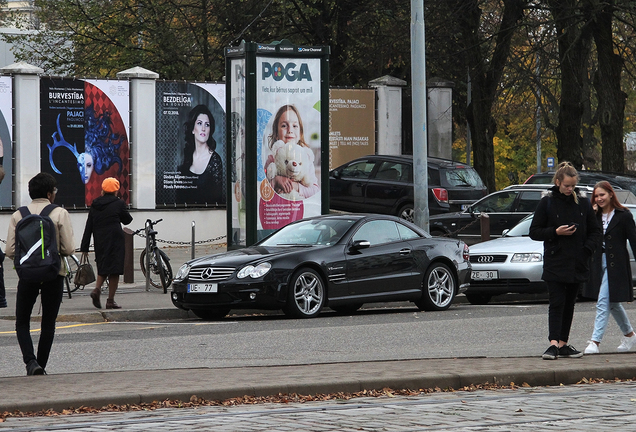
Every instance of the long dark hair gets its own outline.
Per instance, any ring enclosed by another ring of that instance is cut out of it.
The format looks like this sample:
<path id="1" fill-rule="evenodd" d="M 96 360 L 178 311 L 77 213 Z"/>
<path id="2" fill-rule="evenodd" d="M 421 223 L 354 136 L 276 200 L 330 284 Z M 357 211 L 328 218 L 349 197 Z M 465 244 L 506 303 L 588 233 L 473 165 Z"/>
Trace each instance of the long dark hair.
<path id="1" fill-rule="evenodd" d="M 627 209 L 619 202 L 615 192 L 611 184 L 607 181 L 600 181 L 595 184 L 592 198 L 592 202 L 595 204 L 596 192 L 599 188 L 603 189 L 611 195 L 610 202 L 613 207 L 621 209 Z M 598 214 L 602 213 L 602 209 L 598 205 L 596 211 Z"/>
<path id="2" fill-rule="evenodd" d="M 207 144 L 210 151 L 215 151 L 217 143 L 212 136 L 215 131 L 215 121 L 210 110 L 206 105 L 201 104 L 196 106 L 188 113 L 188 118 L 184 124 L 185 142 L 183 169 L 189 169 L 193 162 L 193 155 L 195 148 L 195 143 L 194 136 L 192 133 L 198 116 L 202 114 L 207 115 L 210 123 L 210 132 Z"/>

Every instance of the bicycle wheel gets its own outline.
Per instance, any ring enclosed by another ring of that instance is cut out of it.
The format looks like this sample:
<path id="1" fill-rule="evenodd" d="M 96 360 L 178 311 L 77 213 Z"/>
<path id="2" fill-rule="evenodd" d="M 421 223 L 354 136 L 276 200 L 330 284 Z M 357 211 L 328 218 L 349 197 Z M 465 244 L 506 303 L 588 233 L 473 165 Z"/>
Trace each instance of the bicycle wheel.
<path id="1" fill-rule="evenodd" d="M 64 256 L 64 263 L 66 267 L 65 284 L 67 292 L 71 299 L 71 293 L 76 291 L 77 289 L 82 288 L 85 286 L 75 285 L 74 280 L 80 264 L 79 261 L 75 255 Z"/>
<path id="2" fill-rule="evenodd" d="M 167 288 L 171 285 L 173 278 L 172 269 L 170 264 L 169 259 L 165 253 L 159 249 L 155 249 L 158 256 L 158 261 L 162 264 L 160 267 L 162 274 L 160 272 L 161 281 L 162 279 L 162 284 L 164 289 L 164 293 L 167 293 Z"/>
<path id="3" fill-rule="evenodd" d="M 172 270 L 166 255 L 160 250 L 156 249 L 156 252 L 150 255 L 150 265 L 149 280 L 151 285 L 157 288 L 162 289 L 167 293 L 167 289 L 172 281 Z M 146 255 L 147 251 L 145 249 L 141 251 L 140 260 L 140 266 L 145 278 L 146 276 Z M 162 277 L 164 282 L 162 284 Z"/>

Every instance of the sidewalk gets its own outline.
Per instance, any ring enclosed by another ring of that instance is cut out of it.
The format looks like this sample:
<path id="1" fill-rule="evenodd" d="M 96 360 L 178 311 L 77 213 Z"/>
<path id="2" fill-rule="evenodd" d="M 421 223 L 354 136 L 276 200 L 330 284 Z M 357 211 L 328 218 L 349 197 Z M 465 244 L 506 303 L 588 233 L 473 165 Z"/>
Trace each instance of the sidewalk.
<path id="1" fill-rule="evenodd" d="M 0 412 L 17 410 L 24 411 L 55 410 L 83 406 L 101 407 L 110 404 L 136 404 L 168 399 L 189 400 L 192 395 L 210 400 L 219 400 L 247 395 L 262 396 L 284 393 L 310 394 L 344 392 L 389 388 L 397 389 L 454 388 L 489 382 L 505 385 L 526 383 L 532 386 L 572 384 L 585 378 L 626 379 L 636 377 L 636 363 L 632 353 L 585 356 L 580 359 L 560 359 L 556 361 L 544 361 L 539 357 L 430 359 L 236 368 L 207 368 L 59 374 L 35 377 L 14 377 L 0 378 L 0 386 L 3 390 L 0 399 Z M 59 317 L 59 322 L 146 321 L 194 317 L 174 307 L 168 294 L 153 287 L 146 293 L 144 277 L 138 267 L 138 250 L 136 253 L 134 283 L 120 285 L 116 298 L 123 310 L 98 310 L 93 307 L 89 295 L 92 286 L 76 291 L 71 299 L 65 294 Z M 17 278 L 9 260 L 5 261 L 8 308 L 0 309 L 0 319 L 12 320 L 14 313 Z M 189 248 L 163 248 L 170 258 L 174 273 L 191 256 Z M 196 250 L 197 257 L 224 248 L 207 246 Z M 466 302 L 461 295 L 456 301 Z"/>
<path id="2" fill-rule="evenodd" d="M 94 283 L 72 293 L 70 299 L 65 291 L 57 322 L 90 322 L 113 321 L 135 321 L 161 319 L 179 319 L 195 316 L 174 307 L 170 299 L 170 287 L 167 294 L 151 285 L 146 293 L 145 278 L 139 266 L 139 257 L 142 250 L 135 250 L 134 263 L 134 283 L 123 283 L 123 276 L 120 277 L 120 282 L 115 299 L 122 309 L 118 310 L 94 309 L 89 296 L 91 291 L 95 287 Z M 17 291 L 17 275 L 13 267 L 13 263 L 8 258 L 4 260 L 6 296 L 9 307 L 0 309 L 0 319 L 13 319 L 15 315 L 15 298 Z M 181 265 L 191 258 L 191 249 L 182 247 L 162 247 L 163 251 L 168 255 L 174 275 Z M 225 245 L 205 245 L 196 247 L 195 256 L 200 256 L 217 252 L 225 252 Z M 107 289 L 103 286 L 102 297 L 102 306 L 105 306 Z M 95 271 L 97 271 L 92 252 L 89 257 Z M 33 319 L 39 320 L 36 303 Z M 77 251 L 76 255 L 79 259 L 81 254 Z"/>

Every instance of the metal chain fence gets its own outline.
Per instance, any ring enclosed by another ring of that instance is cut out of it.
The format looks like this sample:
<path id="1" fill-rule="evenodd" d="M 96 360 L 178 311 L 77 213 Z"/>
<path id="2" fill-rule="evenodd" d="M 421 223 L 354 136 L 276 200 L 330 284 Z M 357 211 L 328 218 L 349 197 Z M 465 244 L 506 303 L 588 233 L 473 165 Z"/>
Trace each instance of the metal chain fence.
<path id="1" fill-rule="evenodd" d="M 155 240 L 158 242 L 167 244 L 176 245 L 190 245 L 193 243 L 190 241 L 185 241 L 187 242 L 179 241 L 165 240 L 157 238 Z M 212 243 L 219 240 L 226 238 L 226 234 L 218 237 L 205 240 L 197 241 L 193 242 L 196 244 L 203 244 Z M 136 234 L 143 238 L 146 238 L 145 234 L 144 234 L 140 233 Z"/>

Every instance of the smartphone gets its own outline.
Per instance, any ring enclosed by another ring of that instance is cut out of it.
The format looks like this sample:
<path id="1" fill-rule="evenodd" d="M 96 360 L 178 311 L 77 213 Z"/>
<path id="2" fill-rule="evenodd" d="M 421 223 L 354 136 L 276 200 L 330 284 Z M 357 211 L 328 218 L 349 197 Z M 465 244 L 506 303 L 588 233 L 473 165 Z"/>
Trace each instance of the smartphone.
<path id="1" fill-rule="evenodd" d="M 579 225 L 578 223 L 574 223 L 574 222 L 570 224 L 570 226 L 574 226 L 576 230 L 577 228 L 578 230 Z"/>

